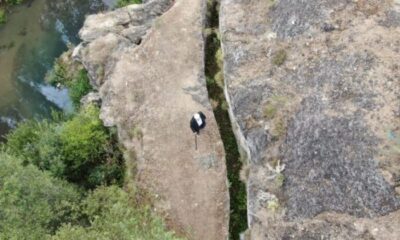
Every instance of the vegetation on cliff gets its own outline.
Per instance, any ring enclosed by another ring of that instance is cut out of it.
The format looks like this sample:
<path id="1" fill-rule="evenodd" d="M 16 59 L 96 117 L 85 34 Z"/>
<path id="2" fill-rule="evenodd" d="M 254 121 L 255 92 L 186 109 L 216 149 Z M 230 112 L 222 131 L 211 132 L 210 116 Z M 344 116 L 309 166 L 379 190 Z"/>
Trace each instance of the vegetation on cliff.
<path id="1" fill-rule="evenodd" d="M 217 121 L 221 137 L 223 141 L 226 154 L 226 161 L 228 173 L 230 200 L 230 208 L 231 208 L 229 229 L 230 239 L 234 240 L 239 239 L 239 234 L 247 229 L 247 213 L 246 186 L 240 179 L 240 173 L 242 164 L 236 139 L 232 129 L 231 123 L 228 111 L 228 105 L 225 98 L 223 90 L 224 83 L 223 74 L 223 57 L 218 29 L 218 13 L 219 5 L 217 1 L 207 1 L 207 28 L 205 32 L 206 37 L 205 58 L 205 72 L 207 80 L 207 88 L 213 107 L 214 114 Z"/>
<path id="2" fill-rule="evenodd" d="M 0 0 L 0 25 L 6 23 L 7 21 L 7 17 L 6 10 L 9 6 L 22 4 L 25 1 L 23 0 Z"/>
<path id="3" fill-rule="evenodd" d="M 122 7 L 132 4 L 141 4 L 142 2 L 142 0 L 118 0 L 117 5 L 117 7 Z"/>
<path id="4" fill-rule="evenodd" d="M 92 89 L 89 78 L 87 72 L 84 67 L 80 64 L 76 62 L 72 61 L 72 46 L 69 46 L 70 50 L 67 51 L 54 61 L 54 65 L 52 70 L 47 73 L 46 77 L 46 81 L 50 84 L 54 86 L 60 87 L 64 86 L 69 89 L 69 95 L 73 104 L 76 109 L 80 107 L 80 101 L 82 97 L 89 93 Z"/>
<path id="5" fill-rule="evenodd" d="M 59 239 L 164 239 L 168 240 L 177 239 L 172 232 L 168 232 L 161 218 L 152 213 L 148 203 L 140 200 L 141 192 L 137 191 L 133 180 L 129 178 L 129 193 L 121 188 L 125 182 L 125 165 L 123 157 L 123 150 L 118 143 L 115 129 L 105 128 L 99 117 L 99 108 L 92 104 L 80 105 L 80 99 L 91 90 L 87 74 L 83 67 L 63 57 L 71 55 L 67 53 L 57 60 L 53 71 L 48 74 L 47 80 L 58 87 L 67 86 L 75 106 L 75 112 L 70 115 L 54 112 L 51 120 L 31 120 L 20 123 L 7 137 L 7 142 L 0 146 L 0 239 Z"/>
<path id="6" fill-rule="evenodd" d="M 77 208 L 81 196 L 78 190 L 74 185 L 57 178 L 52 177 L 50 173 L 39 170 L 36 166 L 30 165 L 24 166 L 23 162 L 17 157 L 1 151 L 0 159 L 0 239 L 42 239 L 45 235 L 53 233 L 63 222 L 76 222 L 78 219 Z"/>
<path id="7" fill-rule="evenodd" d="M 62 116 L 52 121 L 45 120 L 41 121 L 32 120 L 23 123 L 8 136 L 7 148 L 10 153 L 20 158 L 24 164 L 32 164 L 36 166 L 41 170 L 49 171 L 53 176 L 64 179 L 88 189 L 92 189 L 103 184 L 114 184 L 122 185 L 124 169 L 122 155 L 117 144 L 115 134 L 103 126 L 98 116 L 100 111 L 94 106 L 90 105 L 82 109 L 72 117 L 66 117 Z"/>

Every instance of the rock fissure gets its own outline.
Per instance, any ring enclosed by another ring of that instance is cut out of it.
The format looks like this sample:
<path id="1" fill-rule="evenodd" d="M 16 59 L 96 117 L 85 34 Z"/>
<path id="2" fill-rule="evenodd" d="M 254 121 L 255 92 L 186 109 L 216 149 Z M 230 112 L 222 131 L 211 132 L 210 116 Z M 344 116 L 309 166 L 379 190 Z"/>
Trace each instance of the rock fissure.
<path id="1" fill-rule="evenodd" d="M 238 240 L 241 233 L 247 229 L 247 216 L 246 193 L 246 187 L 240 178 L 240 174 L 243 164 L 240 155 L 235 135 L 233 131 L 229 114 L 228 104 L 225 98 L 224 92 L 223 71 L 223 56 L 219 36 L 219 1 L 215 0 L 207 0 L 206 28 L 204 32 L 205 36 L 205 73 L 206 77 L 208 94 L 210 99 L 225 149 L 226 155 L 226 162 L 229 185 L 230 201 L 229 239 Z"/>
<path id="2" fill-rule="evenodd" d="M 204 74 L 204 41 L 202 32 L 205 20 L 205 0 L 151 0 L 139 5 L 132 5 L 107 13 L 88 17 L 80 34 L 84 42 L 76 49 L 76 58 L 81 60 L 87 68 L 102 100 L 101 117 L 107 126 L 117 126 L 120 141 L 126 149 L 131 173 L 129 177 L 136 179 L 137 187 L 145 189 L 153 197 L 155 211 L 163 215 L 169 227 L 180 235 L 194 240 L 228 239 L 229 197 L 224 148 L 207 94 L 206 81 Z M 195 138 L 189 127 L 189 120 L 196 111 L 202 111 L 207 117 L 207 126 L 197 138 L 197 150 L 195 146 Z M 141 40 L 138 46 L 125 38 Z M 123 27 L 120 23 L 131 22 Z M 130 12 L 129 16 L 123 12 Z"/>

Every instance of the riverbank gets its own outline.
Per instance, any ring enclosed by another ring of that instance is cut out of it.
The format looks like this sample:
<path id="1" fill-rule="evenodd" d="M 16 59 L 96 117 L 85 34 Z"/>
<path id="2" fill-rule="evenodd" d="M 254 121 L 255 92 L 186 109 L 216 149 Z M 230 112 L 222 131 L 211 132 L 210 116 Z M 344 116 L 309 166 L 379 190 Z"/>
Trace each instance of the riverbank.
<path id="1" fill-rule="evenodd" d="M 99 106 L 93 103 L 80 103 L 81 98 L 91 90 L 86 72 L 79 63 L 73 62 L 70 51 L 62 55 L 55 63 L 54 70 L 47 74 L 47 80 L 56 85 L 62 84 L 67 87 L 74 105 L 74 111 L 69 114 L 58 112 L 51 112 L 51 118 L 44 120 L 29 120 L 19 124 L 6 136 L 7 140 L 5 144 L 0 145 L 0 201 L 4 203 L 0 212 L 0 238 L 69 240 L 70 239 L 152 239 L 179 240 L 174 233 L 167 230 L 162 219 L 153 212 L 145 192 L 138 190 L 136 183 L 126 170 L 124 158 L 125 150 L 117 141 L 117 133 L 115 129 L 105 127 L 99 117 Z M 49 56 L 52 65 L 53 58 Z"/>
<path id="2" fill-rule="evenodd" d="M 71 111 L 72 105 L 68 97 L 68 92 L 65 88 L 61 90 L 50 86 L 43 81 L 48 70 L 52 67 L 54 59 L 67 49 L 67 44 L 79 44 L 78 32 L 82 25 L 86 14 L 97 12 L 113 6 L 113 2 L 107 1 L 89 0 L 83 1 L 73 0 L 65 1 L 57 0 L 53 1 L 41 0 L 28 1 L 24 4 L 12 7 L 12 13 L 8 15 L 9 22 L 0 26 L 0 141 L 4 140 L 3 136 L 21 120 L 35 118 L 46 118 L 50 117 L 52 109 Z"/>
<path id="3" fill-rule="evenodd" d="M 4 1 L 0 2 L 0 26 L 6 23 L 8 18 L 9 13 L 13 12 L 12 11 L 11 7 L 25 3 L 26 2 L 28 2 L 24 0 L 15 0 L 11 1 Z M 34 0 L 30 0 L 28 4 L 30 5 L 33 1 Z"/>

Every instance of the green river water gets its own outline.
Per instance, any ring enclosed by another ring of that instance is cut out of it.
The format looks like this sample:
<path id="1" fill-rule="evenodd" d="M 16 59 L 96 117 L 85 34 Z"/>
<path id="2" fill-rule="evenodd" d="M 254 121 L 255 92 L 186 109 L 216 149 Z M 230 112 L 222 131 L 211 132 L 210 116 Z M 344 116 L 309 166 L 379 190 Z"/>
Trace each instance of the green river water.
<path id="1" fill-rule="evenodd" d="M 48 118 L 52 109 L 68 111 L 72 109 L 67 90 L 58 90 L 44 83 L 44 78 L 47 71 L 51 68 L 55 58 L 67 49 L 67 45 L 79 43 L 78 32 L 82 25 L 86 15 L 105 10 L 112 6 L 116 0 L 34 0 L 21 6 L 11 8 L 12 13 L 8 14 L 8 22 L 0 27 L 0 139 L 21 120 L 33 118 Z"/>

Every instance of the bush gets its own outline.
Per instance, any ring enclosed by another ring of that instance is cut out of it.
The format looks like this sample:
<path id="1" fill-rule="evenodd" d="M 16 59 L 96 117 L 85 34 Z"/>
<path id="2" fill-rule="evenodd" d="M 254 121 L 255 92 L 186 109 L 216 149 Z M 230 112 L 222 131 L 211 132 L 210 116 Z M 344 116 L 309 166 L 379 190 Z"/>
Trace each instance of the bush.
<path id="1" fill-rule="evenodd" d="M 142 0 L 118 0 L 117 5 L 117 7 L 122 7 L 133 4 L 141 4 L 142 2 Z"/>
<path id="2" fill-rule="evenodd" d="M 7 20 L 6 14 L 5 10 L 0 8 L 0 24 L 4 24 Z"/>
<path id="3" fill-rule="evenodd" d="M 65 240 L 74 239 L 78 240 L 95 239 L 116 239 L 120 240 L 141 239 L 151 239 L 178 240 L 173 233 L 167 231 L 161 219 L 152 214 L 149 208 L 137 205 L 135 200 L 129 197 L 128 194 L 121 189 L 114 186 L 109 187 L 100 187 L 90 194 L 83 203 L 83 211 L 90 218 L 91 226 L 87 227 L 75 226 L 68 224 L 63 226 L 52 239 L 55 240 Z"/>
<path id="4" fill-rule="evenodd" d="M 5 0 L 6 3 L 12 5 L 16 5 L 20 4 L 24 2 L 24 0 Z"/>
<path id="5" fill-rule="evenodd" d="M 69 95 L 75 107 L 75 108 L 79 108 L 81 98 L 87 94 L 92 90 L 92 85 L 91 87 L 90 82 L 86 70 L 80 70 L 75 78 L 67 84 L 67 87 L 69 87 Z"/>
<path id="6" fill-rule="evenodd" d="M 69 89 L 69 95 L 73 104 L 75 109 L 79 109 L 80 105 L 80 101 L 82 97 L 89 93 L 92 89 L 88 75 L 87 71 L 83 67 L 82 65 L 72 60 L 72 50 L 70 49 L 55 60 L 53 65 L 53 69 L 47 73 L 45 78 L 48 83 L 54 86 L 60 85 L 65 86 Z"/>
<path id="7" fill-rule="evenodd" d="M 72 76 L 70 76 L 67 69 L 67 65 L 62 62 L 61 58 L 59 58 L 55 60 L 53 67 L 53 69 L 46 74 L 45 78 L 48 83 L 54 86 L 58 85 L 59 84 L 65 85 L 70 81 L 72 80 Z"/>
<path id="8" fill-rule="evenodd" d="M 287 58 L 287 54 L 285 50 L 283 49 L 282 49 L 278 51 L 275 55 L 272 60 L 272 63 L 275 65 L 280 66 L 285 62 Z"/>
<path id="9" fill-rule="evenodd" d="M 114 135 L 109 133 L 108 129 L 104 127 L 99 117 L 99 109 L 93 106 L 89 106 L 82 109 L 75 115 L 71 118 L 60 122 L 36 121 L 33 120 L 20 124 L 12 133 L 7 136 L 7 142 L 6 147 L 9 152 L 21 158 L 25 164 L 34 164 L 42 170 L 47 170 L 51 172 L 53 176 L 64 178 L 72 182 L 80 184 L 86 188 L 93 188 L 102 184 L 122 184 L 124 172 L 123 159 L 121 152 L 120 152 Z"/>
<path id="10" fill-rule="evenodd" d="M 7 154 L 0 152 L 0 201 L 1 205 L 0 212 L 0 239 L 44 239 L 46 235 L 54 233 L 62 223 L 75 223 L 79 217 L 78 211 L 78 205 L 80 198 L 80 194 L 73 186 L 52 177 L 47 173 L 41 171 L 34 166 L 30 165 L 23 167 L 20 160 Z"/>

